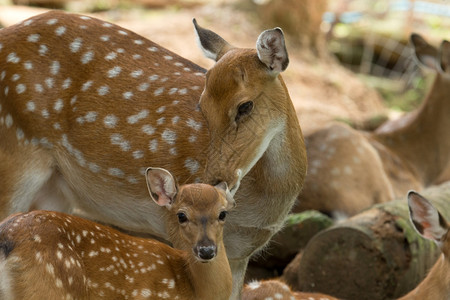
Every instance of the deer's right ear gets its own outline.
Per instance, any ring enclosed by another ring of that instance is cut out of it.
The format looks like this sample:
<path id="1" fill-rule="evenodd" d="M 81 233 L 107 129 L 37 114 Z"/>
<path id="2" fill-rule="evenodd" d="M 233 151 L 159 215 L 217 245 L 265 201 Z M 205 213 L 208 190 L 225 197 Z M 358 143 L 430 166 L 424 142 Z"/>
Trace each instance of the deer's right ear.
<path id="1" fill-rule="evenodd" d="M 218 190 L 222 192 L 225 197 L 226 201 L 228 202 L 228 206 L 227 209 L 231 209 L 235 207 L 236 205 L 236 203 L 228 187 L 227 183 L 223 181 L 216 185 L 215 186 Z"/>
<path id="2" fill-rule="evenodd" d="M 206 57 L 212 59 L 217 62 L 225 53 L 233 47 L 221 37 L 217 34 L 210 30 L 200 27 L 194 17 L 193 22 L 194 26 L 197 37 L 198 44 L 201 49 Z"/>
<path id="3" fill-rule="evenodd" d="M 177 184 L 173 176 L 167 170 L 160 168 L 147 168 L 146 173 L 145 173 L 147 185 L 150 195 L 154 202 L 161 206 L 165 206 L 169 209 L 173 203 L 178 190 Z"/>
<path id="4" fill-rule="evenodd" d="M 438 50 L 432 46 L 427 43 L 419 34 L 411 33 L 410 40 L 412 45 L 414 49 L 414 53 L 417 60 L 420 64 L 433 70 L 438 71 L 439 69 L 438 54 Z"/>
<path id="5" fill-rule="evenodd" d="M 439 243 L 448 230 L 446 221 L 444 219 L 437 209 L 425 198 L 419 194 L 411 190 L 408 194 L 408 202 L 410 213 L 410 217 L 413 224 L 419 234 L 428 239 L 434 240 Z"/>

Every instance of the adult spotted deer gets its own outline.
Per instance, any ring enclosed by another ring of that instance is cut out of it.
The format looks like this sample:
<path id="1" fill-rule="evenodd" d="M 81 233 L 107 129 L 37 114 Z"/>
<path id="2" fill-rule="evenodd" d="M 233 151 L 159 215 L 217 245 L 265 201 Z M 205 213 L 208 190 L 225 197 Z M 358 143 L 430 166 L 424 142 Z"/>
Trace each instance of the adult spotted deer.
<path id="1" fill-rule="evenodd" d="M 231 271 L 227 259 L 223 242 L 223 227 L 228 210 L 234 207 L 234 201 L 225 183 L 220 183 L 215 187 L 204 184 L 189 184 L 178 187 L 172 175 L 166 169 L 148 169 L 147 176 L 151 195 L 157 205 L 168 208 L 164 217 L 169 233 L 170 239 L 178 250 L 158 241 L 129 236 L 108 227 L 77 217 L 55 212 L 44 211 L 16 214 L 6 219 L 0 226 L 0 299 L 6 299 L 162 299 L 229 299 L 232 289 Z"/>
<path id="2" fill-rule="evenodd" d="M 443 41 L 438 51 L 417 34 L 412 34 L 411 40 L 418 61 L 433 70 L 436 74 L 432 87 L 419 109 L 399 119 L 385 124 L 372 133 L 364 133 L 343 125 L 332 125 L 316 132 L 306 138 L 309 166 L 308 175 L 305 180 L 305 187 L 299 199 L 297 211 L 308 209 L 317 209 L 335 216 L 344 215 L 352 215 L 376 203 L 392 200 L 405 194 L 410 189 L 418 190 L 432 184 L 437 184 L 450 179 L 450 117 L 450 102 L 447 97 L 450 92 L 450 42 Z"/>
<path id="3" fill-rule="evenodd" d="M 259 300 L 263 299 L 282 300 L 337 300 L 337 298 L 323 294 L 318 293 L 314 293 L 296 292 L 292 291 L 289 286 L 281 281 L 274 279 L 269 280 L 259 281 L 253 281 L 245 285 L 242 294 L 242 300 Z"/>
<path id="4" fill-rule="evenodd" d="M 212 184 L 225 181 L 234 195 L 238 206 L 229 216 L 224 238 L 234 279 L 233 298 L 238 298 L 249 257 L 266 243 L 275 232 L 279 230 L 301 189 L 306 171 L 306 152 L 300 127 L 286 87 L 279 73 L 287 69 L 288 59 L 282 31 L 278 28 L 261 32 L 254 49 L 237 49 L 211 31 L 194 24 L 201 47 L 206 55 L 218 62 L 207 72 L 193 63 L 126 29 L 90 17 L 53 11 L 29 19 L 0 31 L 0 184 L 0 217 L 32 209 L 46 209 L 70 212 L 76 209 L 90 218 L 136 232 L 145 232 L 167 238 L 167 230 L 161 218 L 164 210 L 148 199 L 143 176 L 147 166 L 157 165 L 170 170 L 180 183 L 202 182 Z"/>
<path id="5" fill-rule="evenodd" d="M 428 299 L 444 300 L 449 299 L 450 295 L 450 224 L 446 221 L 435 207 L 425 198 L 413 191 L 408 192 L 408 202 L 411 220 L 415 228 L 419 234 L 428 239 L 435 241 L 443 253 L 432 268 L 427 276 L 416 288 L 399 300 Z"/>

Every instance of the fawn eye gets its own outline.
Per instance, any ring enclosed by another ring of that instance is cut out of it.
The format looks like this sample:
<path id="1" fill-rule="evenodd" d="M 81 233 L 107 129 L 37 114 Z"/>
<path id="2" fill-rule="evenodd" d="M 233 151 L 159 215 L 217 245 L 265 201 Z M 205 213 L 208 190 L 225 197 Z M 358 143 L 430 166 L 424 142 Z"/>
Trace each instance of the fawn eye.
<path id="1" fill-rule="evenodd" d="M 236 122 L 240 120 L 243 117 L 247 115 L 249 115 L 252 110 L 254 105 L 253 102 L 254 101 L 248 101 L 243 103 L 238 106 L 238 110 L 235 119 Z"/>
<path id="2" fill-rule="evenodd" d="M 220 212 L 219 216 L 219 220 L 222 221 L 224 221 L 228 212 L 227 211 L 224 211 Z"/>
<path id="3" fill-rule="evenodd" d="M 181 212 L 179 213 L 177 213 L 178 220 L 180 224 L 184 223 L 188 221 L 188 219 L 185 213 Z"/>

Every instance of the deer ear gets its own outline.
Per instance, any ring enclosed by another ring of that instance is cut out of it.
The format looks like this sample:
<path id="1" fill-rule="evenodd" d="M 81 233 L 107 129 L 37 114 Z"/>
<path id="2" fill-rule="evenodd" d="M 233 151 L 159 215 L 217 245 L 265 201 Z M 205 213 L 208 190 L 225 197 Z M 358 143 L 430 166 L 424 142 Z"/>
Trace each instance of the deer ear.
<path id="1" fill-rule="evenodd" d="M 413 33 L 410 37 L 411 43 L 414 49 L 414 53 L 417 60 L 420 64 L 433 70 L 438 71 L 439 66 L 437 61 L 438 53 L 437 49 L 427 43 L 419 34 Z"/>
<path id="2" fill-rule="evenodd" d="M 210 30 L 200 27 L 194 17 L 193 22 L 195 31 L 197 36 L 197 40 L 200 48 L 203 52 L 206 57 L 212 59 L 217 62 L 225 53 L 233 47 L 221 37 L 217 34 Z"/>
<path id="3" fill-rule="evenodd" d="M 410 213 L 410 217 L 413 224 L 418 233 L 424 237 L 428 239 L 434 240 L 438 243 L 443 238 L 448 230 L 448 226 L 446 222 L 442 216 L 436 208 L 425 198 L 419 194 L 411 190 L 408 194 L 408 202 Z"/>
<path id="4" fill-rule="evenodd" d="M 222 192 L 222 193 L 225 197 L 228 203 L 228 205 L 227 209 L 231 209 L 235 207 L 236 205 L 236 203 L 232 195 L 229 190 L 228 186 L 226 182 L 223 181 L 216 185 L 215 184 L 215 188 Z"/>
<path id="5" fill-rule="evenodd" d="M 445 40 L 441 43 L 439 54 L 440 54 L 439 60 L 440 58 L 440 66 L 443 71 L 448 74 L 450 74 L 450 42 L 449 42 Z"/>
<path id="6" fill-rule="evenodd" d="M 165 206 L 170 208 L 174 201 L 177 193 L 178 189 L 176 182 L 172 175 L 167 170 L 160 168 L 147 168 L 146 173 L 146 179 L 147 185 L 150 195 L 154 202 L 161 206 Z"/>
<path id="7" fill-rule="evenodd" d="M 267 67 L 272 75 L 276 76 L 287 68 L 289 61 L 288 54 L 286 49 L 283 31 L 279 28 L 275 28 L 273 29 L 264 31 L 259 36 L 257 41 L 256 46 L 258 57 Z"/>

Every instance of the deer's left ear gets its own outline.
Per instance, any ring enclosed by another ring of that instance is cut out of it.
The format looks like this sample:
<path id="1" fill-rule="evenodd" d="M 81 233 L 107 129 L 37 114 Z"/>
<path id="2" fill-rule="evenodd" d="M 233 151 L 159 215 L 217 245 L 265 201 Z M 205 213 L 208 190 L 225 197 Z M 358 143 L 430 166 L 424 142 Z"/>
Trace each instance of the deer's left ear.
<path id="1" fill-rule="evenodd" d="M 273 29 L 264 31 L 259 36 L 257 41 L 256 46 L 258 57 L 267 67 L 269 71 L 273 76 L 277 76 L 279 73 L 284 71 L 287 67 L 289 63 L 288 53 L 286 49 L 283 31 L 279 28 L 275 28 Z"/>
<path id="2" fill-rule="evenodd" d="M 176 195 L 178 191 L 178 187 L 176 182 L 174 178 L 171 173 L 164 169 L 160 168 L 148 168 L 146 171 L 146 180 L 148 188 L 150 195 L 154 202 L 161 206 L 165 206 L 168 208 L 170 208 L 174 201 Z"/>

